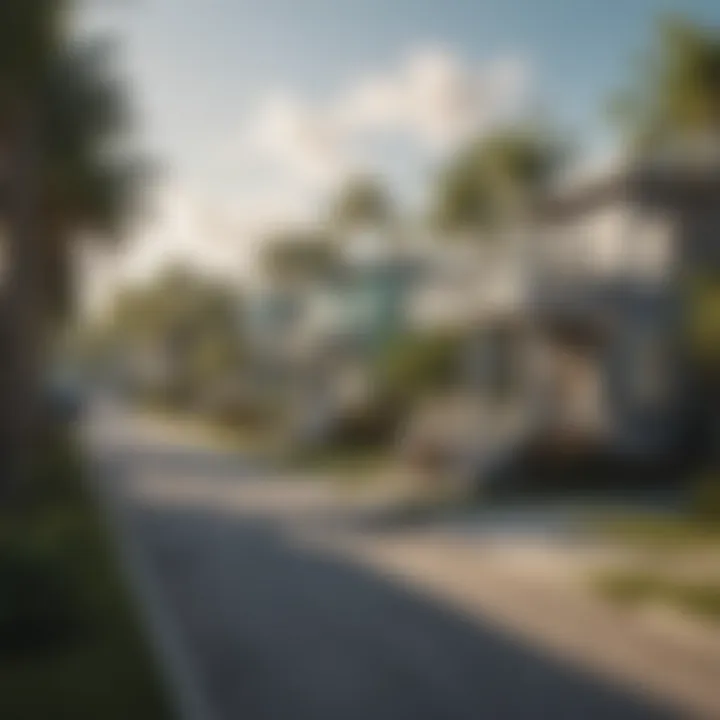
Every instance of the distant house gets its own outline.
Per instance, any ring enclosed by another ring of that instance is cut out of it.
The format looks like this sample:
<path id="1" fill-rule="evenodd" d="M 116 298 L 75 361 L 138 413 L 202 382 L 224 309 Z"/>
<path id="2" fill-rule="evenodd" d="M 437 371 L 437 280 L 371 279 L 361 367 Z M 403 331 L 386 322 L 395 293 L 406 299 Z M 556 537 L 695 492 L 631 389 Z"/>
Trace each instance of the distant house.
<path id="1" fill-rule="evenodd" d="M 447 417 L 475 418 L 473 433 L 463 427 L 461 443 L 451 421 L 420 423 L 445 439 L 473 477 L 529 446 L 580 452 L 596 451 L 617 456 L 661 459 L 681 448 L 691 427 L 697 394 L 690 369 L 685 335 L 687 286 L 698 273 L 720 270 L 720 171 L 656 165 L 625 170 L 551 194 L 540 203 L 529 222 L 485 251 L 483 260 L 464 262 L 443 280 L 442 260 L 423 291 L 428 317 L 462 320 L 467 332 L 466 392 L 454 398 L 452 407 L 439 403 Z"/>
<path id="2" fill-rule="evenodd" d="M 554 196 L 544 201 L 526 238 L 526 255 L 532 268 L 528 281 L 521 333 L 529 363 L 526 369 L 533 379 L 527 415 L 535 418 L 535 433 L 551 438 L 572 438 L 630 453 L 662 453 L 680 440 L 692 395 L 687 369 L 683 334 L 685 285 L 700 269 L 720 268 L 720 173 L 656 166 L 628 170 Z"/>
<path id="3" fill-rule="evenodd" d="M 720 172 L 657 165 L 628 169 L 553 193 L 540 203 L 528 223 L 495 242 L 460 245 L 439 242 L 385 251 L 369 259 L 347 258 L 339 272 L 288 297 L 272 293 L 265 298 L 265 355 L 259 364 L 267 371 L 279 359 L 285 378 L 291 377 L 300 421 L 315 439 L 325 435 L 342 403 L 364 397 L 372 380 L 368 360 L 391 339 L 404 332 L 431 332 L 453 327 L 468 338 L 458 364 L 467 391 L 457 394 L 457 417 L 476 418 L 473 432 L 462 431 L 471 463 L 482 464 L 488 456 L 504 457 L 530 442 L 656 457 L 680 443 L 694 400 L 683 335 L 686 283 L 697 271 L 720 267 Z"/>
<path id="4" fill-rule="evenodd" d="M 411 265 L 390 251 L 368 257 L 354 257 L 345 252 L 331 267 L 301 283 L 286 283 L 269 278 L 263 287 L 250 294 L 247 304 L 247 340 L 256 385 L 265 387 L 268 394 L 277 397 L 288 413 L 288 433 L 300 444 L 321 442 L 332 429 L 337 418 L 348 404 L 361 401 L 367 394 L 372 382 L 368 372 L 372 359 L 388 340 L 401 330 L 404 322 L 405 290 L 414 271 Z"/>

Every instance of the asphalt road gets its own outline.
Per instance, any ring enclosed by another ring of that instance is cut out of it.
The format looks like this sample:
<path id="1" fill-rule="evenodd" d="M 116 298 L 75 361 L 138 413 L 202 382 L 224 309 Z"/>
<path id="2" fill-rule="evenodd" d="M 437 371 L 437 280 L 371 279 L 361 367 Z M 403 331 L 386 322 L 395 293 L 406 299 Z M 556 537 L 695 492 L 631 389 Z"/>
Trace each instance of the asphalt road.
<path id="1" fill-rule="evenodd" d="M 123 542 L 132 546 L 131 559 L 152 591 L 142 601 L 155 603 L 154 616 L 161 615 L 169 664 L 175 666 L 176 689 L 187 699 L 188 715 L 212 720 L 489 720 L 545 718 L 555 720 L 629 720 L 670 717 L 645 701 L 548 656 L 494 627 L 491 622 L 473 621 L 399 582 L 299 540 L 294 531 L 299 524 L 316 525 L 333 513 L 333 506 L 303 483 L 293 485 L 252 468 L 244 459 L 190 444 L 122 414 L 108 412 L 95 419 L 88 437 L 103 483 L 119 513 Z"/>

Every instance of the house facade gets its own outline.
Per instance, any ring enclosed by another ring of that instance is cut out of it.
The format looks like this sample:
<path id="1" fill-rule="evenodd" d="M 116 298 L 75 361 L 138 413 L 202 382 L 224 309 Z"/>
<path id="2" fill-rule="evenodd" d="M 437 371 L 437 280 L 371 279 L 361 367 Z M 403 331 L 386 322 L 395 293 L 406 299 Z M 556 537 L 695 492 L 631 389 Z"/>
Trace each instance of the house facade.
<path id="1" fill-rule="evenodd" d="M 698 394 L 687 346 L 687 290 L 696 276 L 711 273 L 720 278 L 720 174 L 716 170 L 655 166 L 627 170 L 545 197 L 527 223 L 486 257 L 478 279 L 485 287 L 475 295 L 469 317 L 465 369 L 465 391 L 456 401 L 458 417 L 474 416 L 475 426 L 458 452 L 470 478 L 481 476 L 494 465 L 511 460 L 525 449 L 538 447 L 565 453 L 600 453 L 610 457 L 658 460 L 679 456 L 692 432 Z"/>
<path id="2" fill-rule="evenodd" d="M 694 276 L 711 268 L 720 269 L 720 176 L 716 171 L 655 166 L 629 170 L 545 200 L 525 241 L 532 268 L 524 304 L 524 329 L 536 349 L 526 356 L 532 359 L 535 392 L 529 397 L 537 435 L 553 438 L 577 439 L 622 453 L 659 456 L 680 444 L 692 400 L 685 331 L 686 289 Z"/>
<path id="3" fill-rule="evenodd" d="M 374 354 L 397 334 L 454 328 L 468 338 L 458 365 L 463 391 L 458 394 L 458 417 L 475 417 L 473 429 L 463 428 L 472 465 L 490 456 L 507 456 L 529 442 L 596 448 L 626 455 L 658 457 L 681 443 L 693 395 L 684 336 L 686 286 L 696 273 L 720 268 L 720 172 L 655 166 L 623 171 L 547 196 L 524 225 L 495 243 L 469 243 L 462 247 L 442 242 L 385 252 L 360 261 L 349 257 L 339 273 L 285 298 L 273 321 L 264 321 L 271 357 L 282 358 L 283 377 L 292 379 L 301 425 L 317 440 L 330 428 L 340 405 L 366 396 L 373 380 L 367 372 Z M 274 364 L 263 360 L 265 370 Z"/>

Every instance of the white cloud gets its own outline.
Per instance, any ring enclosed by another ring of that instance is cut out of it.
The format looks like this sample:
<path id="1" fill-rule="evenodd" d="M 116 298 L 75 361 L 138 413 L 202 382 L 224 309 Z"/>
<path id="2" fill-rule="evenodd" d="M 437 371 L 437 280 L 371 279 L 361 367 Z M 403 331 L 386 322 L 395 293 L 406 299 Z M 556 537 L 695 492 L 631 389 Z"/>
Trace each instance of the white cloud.
<path id="1" fill-rule="evenodd" d="M 241 228 L 232 217 L 183 188 L 169 184 L 157 188 L 151 201 L 150 218 L 116 250 L 84 248 L 80 269 L 85 279 L 83 300 L 86 312 L 92 315 L 103 311 L 111 301 L 118 289 L 124 286 L 145 282 L 155 276 L 160 270 L 176 264 L 188 266 L 197 271 L 235 280 L 240 274 L 242 255 L 239 251 L 241 235 Z"/>
<path id="2" fill-rule="evenodd" d="M 242 144 L 245 155 L 266 160 L 278 172 L 284 172 L 298 180 L 314 186 L 330 186 L 355 169 L 372 167 L 373 161 L 369 147 L 372 141 L 387 136 L 402 136 L 410 141 L 419 154 L 433 154 L 449 152 L 470 137 L 482 132 L 515 115 L 526 104 L 529 82 L 527 65 L 516 57 L 504 57 L 477 67 L 464 62 L 452 52 L 439 48 L 419 48 L 407 54 L 388 70 L 361 76 L 322 105 L 314 104 L 288 94 L 276 93 L 262 100 L 254 117 L 244 132 Z"/>
<path id="3" fill-rule="evenodd" d="M 322 184 L 333 181 L 345 171 L 348 160 L 343 147 L 342 130 L 328 113 L 317 110 L 289 95 L 276 94 L 262 100 L 245 140 L 245 149 L 265 159 L 278 171 L 285 170 L 309 182 Z"/>
<path id="4" fill-rule="evenodd" d="M 295 193 L 276 190 L 244 193 L 240 201 L 233 203 L 214 197 L 210 199 L 190 188 L 170 183 L 158 187 L 151 198 L 149 218 L 117 249 L 98 248 L 92 245 L 83 248 L 79 261 L 79 269 L 83 278 L 83 303 L 85 311 L 91 315 L 101 313 L 108 307 L 119 288 L 149 281 L 164 269 L 176 265 L 191 267 L 194 271 L 233 282 L 247 281 L 255 271 L 255 261 L 267 236 L 275 231 L 309 222 L 311 218 L 305 198 Z"/>
<path id="5" fill-rule="evenodd" d="M 527 68 L 518 58 L 507 57 L 477 67 L 464 63 L 455 53 L 439 48 L 421 48 L 409 53 L 389 72 L 375 74 L 360 80 L 340 99 L 337 112 L 349 129 L 362 133 L 391 131 L 405 133 L 413 139 L 421 152 L 451 150 L 470 136 L 506 119 L 518 111 L 527 99 Z"/>
<path id="6" fill-rule="evenodd" d="M 454 53 L 438 48 L 426 48 L 413 51 L 388 72 L 375 74 L 362 79 L 341 98 L 336 111 L 347 129 L 359 132 L 381 132 L 389 130 L 408 134 L 417 144 L 419 150 L 448 151 L 470 136 L 509 117 L 521 107 L 526 98 L 527 72 L 526 65 L 516 58 L 502 58 L 481 67 L 466 65 Z"/>
<path id="7" fill-rule="evenodd" d="M 358 76 L 321 104 L 290 93 L 270 93 L 261 99 L 229 151 L 227 143 L 220 147 L 215 160 L 223 179 L 214 192 L 196 190 L 202 183 L 184 187 L 176 181 L 158 189 L 153 218 L 108 268 L 94 277 L 99 296 L 118 283 L 140 281 L 173 262 L 186 262 L 201 270 L 232 277 L 249 275 L 262 240 L 273 230 L 297 223 L 311 222 L 326 202 L 327 194 L 351 173 L 362 170 L 392 173 L 396 159 L 387 150 L 387 142 L 399 140 L 421 159 L 438 159 L 472 136 L 488 130 L 521 111 L 528 101 L 529 80 L 527 64 L 517 57 L 502 57 L 480 65 L 469 64 L 448 49 L 425 47 L 406 53 L 387 69 Z"/>

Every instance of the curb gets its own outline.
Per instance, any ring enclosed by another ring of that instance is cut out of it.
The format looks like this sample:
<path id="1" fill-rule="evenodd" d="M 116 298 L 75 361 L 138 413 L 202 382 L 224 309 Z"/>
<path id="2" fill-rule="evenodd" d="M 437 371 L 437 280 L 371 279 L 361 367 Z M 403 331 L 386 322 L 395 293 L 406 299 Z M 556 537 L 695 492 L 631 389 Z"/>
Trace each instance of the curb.
<path id="1" fill-rule="evenodd" d="M 199 674 L 181 640 L 178 627 L 169 610 L 159 585 L 154 578 L 140 545 L 132 532 L 129 514 L 122 498 L 115 488 L 120 469 L 94 458 L 90 463 L 91 469 L 90 488 L 96 497 L 103 516 L 114 540 L 119 557 L 122 571 L 131 592 L 138 605 L 142 621 L 147 632 L 148 639 L 177 718 L 181 720 L 218 720 L 218 716 L 213 710 L 199 682 Z"/>

